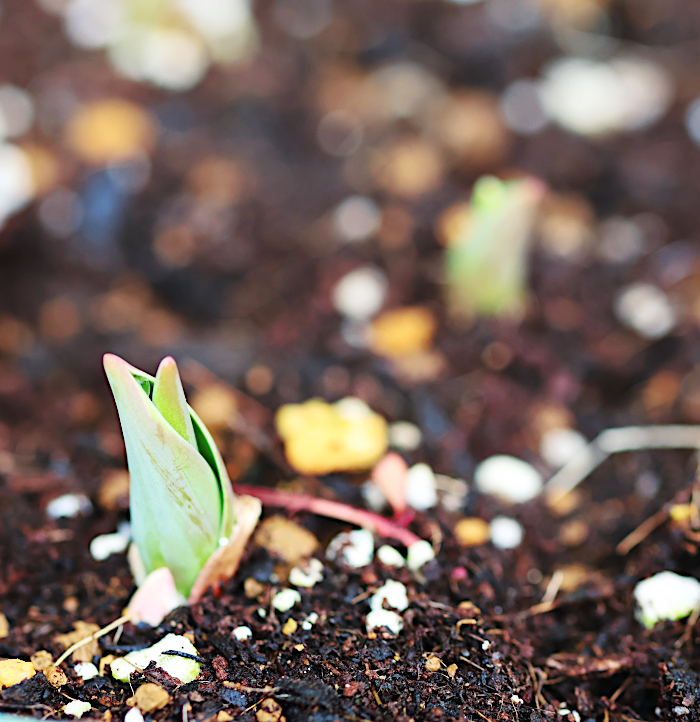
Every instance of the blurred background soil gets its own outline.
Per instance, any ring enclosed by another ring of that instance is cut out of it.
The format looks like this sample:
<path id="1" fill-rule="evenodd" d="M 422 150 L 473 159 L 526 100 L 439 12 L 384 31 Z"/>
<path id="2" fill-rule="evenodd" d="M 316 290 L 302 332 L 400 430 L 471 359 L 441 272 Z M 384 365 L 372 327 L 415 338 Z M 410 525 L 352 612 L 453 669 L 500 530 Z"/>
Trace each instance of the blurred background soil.
<path id="1" fill-rule="evenodd" d="M 470 483 L 475 464 L 494 453 L 512 453 L 551 476 L 560 456 L 543 453 L 542 440 L 551 429 L 575 430 L 590 440 L 609 426 L 700 422 L 700 6 L 693 0 L 383 0 L 277 0 L 249 5 L 239 0 L 3 0 L 0 9 L 0 504 L 6 526 L 0 542 L 0 598 L 10 620 L 64 605 L 66 590 L 37 597 L 37 581 L 53 565 L 107 592 L 110 579 L 87 554 L 87 535 L 110 532 L 126 515 L 121 434 L 101 366 L 101 354 L 110 350 L 150 373 L 167 353 L 179 359 L 193 402 L 217 435 L 233 481 L 277 483 L 285 475 L 258 442 L 271 439 L 270 415 L 284 403 L 357 396 L 391 421 L 408 420 L 420 429 L 424 443 L 406 456 L 429 463 L 435 472 Z M 525 526 L 527 550 L 508 552 L 521 597 L 499 588 L 502 608 L 525 608 L 540 599 L 554 568 L 575 564 L 630 579 L 665 568 L 693 569 L 695 546 L 678 531 L 653 538 L 631 561 L 614 556 L 615 544 L 691 482 L 696 468 L 688 452 L 644 452 L 611 460 L 556 519 L 530 506 L 515 514 Z M 490 173 L 505 180 L 529 174 L 546 184 L 527 261 L 528 290 L 522 318 L 456 318 L 446 305 L 445 249 L 477 179 Z M 65 492 L 86 493 L 96 509 L 87 527 L 71 530 L 42 516 L 49 500 Z M 495 516 L 497 503 L 472 493 L 440 521 L 445 535 L 459 516 Z M 333 475 L 309 491 L 360 504 L 359 478 Z M 419 306 L 421 322 L 384 326 L 385 343 L 372 345 L 367 332 L 387 311 Z M 41 560 L 24 582 L 18 550 L 33 543 Z M 105 562 L 121 585 L 130 584 L 123 556 Z M 245 422 L 232 434 L 229 418 L 245 408 Z M 99 597 L 74 587 L 82 605 Z"/>

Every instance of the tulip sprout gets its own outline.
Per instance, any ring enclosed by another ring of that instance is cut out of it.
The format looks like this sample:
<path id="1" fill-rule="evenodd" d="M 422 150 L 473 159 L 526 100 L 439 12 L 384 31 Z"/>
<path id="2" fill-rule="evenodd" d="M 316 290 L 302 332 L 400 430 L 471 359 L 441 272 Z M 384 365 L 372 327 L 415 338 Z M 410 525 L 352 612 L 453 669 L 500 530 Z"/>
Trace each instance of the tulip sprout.
<path id="1" fill-rule="evenodd" d="M 448 240 L 445 262 L 448 301 L 452 315 L 466 317 L 479 316 L 520 317 L 524 310 L 526 297 L 527 259 L 531 230 L 539 203 L 544 193 L 544 185 L 539 181 L 531 177 L 504 182 L 492 176 L 483 176 L 475 184 L 470 205 L 465 218 L 459 222 Z"/>
<path id="2" fill-rule="evenodd" d="M 163 567 L 170 569 L 178 592 L 187 597 L 208 560 L 221 547 L 228 543 L 234 528 L 234 507 L 236 499 L 222 459 L 211 435 L 197 415 L 187 404 L 175 361 L 169 357 L 162 360 L 154 378 L 111 353 L 104 356 L 104 367 L 115 399 L 125 443 L 130 477 L 130 509 L 133 538 L 147 574 Z"/>

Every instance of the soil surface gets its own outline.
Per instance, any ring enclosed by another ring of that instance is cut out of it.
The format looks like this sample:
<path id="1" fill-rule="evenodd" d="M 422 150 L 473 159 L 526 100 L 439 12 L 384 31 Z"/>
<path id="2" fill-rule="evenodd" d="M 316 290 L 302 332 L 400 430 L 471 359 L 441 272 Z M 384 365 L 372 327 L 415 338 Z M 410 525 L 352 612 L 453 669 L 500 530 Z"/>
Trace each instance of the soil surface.
<path id="1" fill-rule="evenodd" d="M 89 550 L 91 540 L 129 519 L 123 448 L 116 415 L 101 369 L 101 353 L 111 350 L 151 373 L 164 354 L 177 356 L 191 399 L 214 389 L 215 404 L 236 408 L 214 430 L 234 483 L 279 487 L 363 507 L 363 473 L 300 479 L 287 467 L 271 416 L 283 403 L 357 395 L 391 421 L 408 420 L 420 428 L 424 442 L 404 458 L 471 485 L 466 500 L 417 514 L 408 527 L 435 547 L 437 558 L 415 573 L 374 562 L 357 571 L 324 557 L 326 542 L 349 526 L 300 511 L 289 515 L 316 536 L 326 575 L 289 612 L 274 612 L 270 599 L 285 583 L 288 567 L 253 542 L 236 577 L 196 605 L 174 611 L 157 630 L 128 624 L 100 639 L 94 663 L 158 640 L 168 631 L 191 635 L 203 663 L 200 679 L 184 685 L 151 667 L 142 676 L 166 689 L 170 698 L 148 719 L 277 722 L 359 720 L 684 720 L 700 720 L 700 656 L 695 617 L 645 630 L 634 618 L 633 586 L 662 569 L 697 575 L 698 517 L 669 518 L 670 505 L 693 502 L 698 461 L 687 451 L 644 451 L 614 456 L 583 482 L 567 503 L 551 510 L 542 499 L 511 507 L 474 491 L 471 478 L 476 463 L 495 453 L 513 454 L 551 475 L 538 450 L 543 432 L 558 425 L 577 429 L 590 440 L 611 426 L 700 422 L 700 279 L 698 150 L 684 126 L 685 110 L 700 90 L 700 14 L 694 0 L 600 2 L 602 28 L 620 52 L 636 52 L 664 67 L 676 93 L 664 117 L 647 129 L 588 140 L 552 125 L 520 136 L 499 122 L 499 99 L 514 81 L 537 77 L 550 60 L 594 40 L 600 28 L 562 28 L 547 11 L 575 3 L 337 1 L 325 28 L 304 38 L 284 30 L 289 18 L 262 2 L 256 9 L 261 49 L 243 66 L 213 67 L 198 87 L 180 95 L 122 79 L 110 68 L 103 52 L 76 48 L 66 39 L 61 18 L 29 0 L 2 4 L 0 58 L 4 79 L 33 95 L 37 120 L 21 142 L 43 148 L 57 164 L 53 185 L 5 223 L 0 240 L 0 658 L 28 659 L 43 649 L 56 659 L 65 647 L 56 638 L 79 622 L 104 626 L 118 618 L 135 588 L 124 552 L 96 562 Z M 445 310 L 442 276 L 441 212 L 467 199 L 475 178 L 526 172 L 545 180 L 552 194 L 530 261 L 528 310 L 521 323 L 493 320 L 456 324 Z M 383 271 L 388 285 L 386 308 L 423 304 L 437 320 L 433 362 L 402 370 L 351 341 L 352 330 L 332 306 L 332 288 L 346 272 L 368 264 Z M 73 156 L 62 129 L 78 103 L 121 97 L 148 111 L 157 130 L 143 186 L 125 193 L 109 172 Z M 427 122 L 409 114 L 394 116 L 378 101 L 352 95 L 376 69 L 401 60 L 428 71 L 449 97 L 475 93 L 488 110 L 475 146 L 462 156 Z M 0 711 L 56 718 L 69 700 L 89 701 L 92 719 L 123 720 L 140 678 L 118 684 L 106 673 L 84 682 L 67 662 L 65 683 L 54 687 L 43 673 L 0 692 Z M 612 310 L 619 289 L 637 280 L 656 284 L 677 304 L 677 324 L 665 337 L 652 341 L 625 327 Z M 460 545 L 454 526 L 465 517 L 491 520 L 501 514 L 517 519 L 525 529 L 524 541 L 515 549 Z M 389 578 L 405 583 L 409 601 L 400 634 L 367 633 L 368 597 Z M 370 196 L 381 213 L 380 227 L 360 243 L 339 239 L 332 210 L 349 195 Z M 640 253 L 615 264 L 599 249 L 620 219 L 632 219 Z M 59 233 L 51 210 L 57 188 L 80 202 L 83 224 Z M 63 494 L 84 494 L 90 502 L 74 517 L 51 518 L 46 505 Z M 397 175 L 382 171 L 397 146 L 409 148 Z M 648 519 L 633 549 L 618 544 Z M 417 138 L 436 149 L 438 164 L 413 144 Z M 252 638 L 239 642 L 231 633 L 240 624 L 251 628 Z M 307 19 L 314 3 L 286 3 Z M 264 517 L 286 512 L 265 507 Z"/>

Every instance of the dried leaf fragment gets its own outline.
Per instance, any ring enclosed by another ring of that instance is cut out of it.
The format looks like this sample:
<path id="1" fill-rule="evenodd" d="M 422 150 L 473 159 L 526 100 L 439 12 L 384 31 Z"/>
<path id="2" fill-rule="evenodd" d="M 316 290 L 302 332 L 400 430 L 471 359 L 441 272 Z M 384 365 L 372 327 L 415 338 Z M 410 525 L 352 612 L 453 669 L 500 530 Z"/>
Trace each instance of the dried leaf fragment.
<path id="1" fill-rule="evenodd" d="M 222 582 L 231 578 L 235 574 L 246 546 L 256 526 L 261 513 L 261 502 L 256 498 L 246 495 L 241 495 L 236 498 L 235 508 L 236 520 L 232 533 L 227 544 L 216 549 L 207 561 L 196 579 L 189 596 L 189 603 L 196 603 L 208 588 L 218 589 Z"/>
<path id="2" fill-rule="evenodd" d="M 427 658 L 425 662 L 425 667 L 427 671 L 432 672 L 438 672 L 441 668 L 441 660 L 435 654 L 430 654 Z"/>
<path id="3" fill-rule="evenodd" d="M 298 627 L 298 623 L 293 618 L 289 618 L 285 623 L 282 629 L 282 633 L 286 636 L 291 636 L 296 632 Z"/>
<path id="4" fill-rule="evenodd" d="M 248 577 L 244 583 L 244 590 L 245 596 L 249 599 L 253 599 L 259 597 L 265 590 L 265 586 L 259 582 L 253 577 Z"/>
<path id="5" fill-rule="evenodd" d="M 67 677 L 61 668 L 52 665 L 43 670 L 43 673 L 51 686 L 58 688 L 68 683 Z"/>
<path id="6" fill-rule="evenodd" d="M 65 649 L 76 643 L 81 641 L 100 631 L 100 627 L 95 624 L 82 621 L 78 621 L 74 623 L 74 631 L 69 633 L 57 635 L 53 640 Z M 72 663 L 81 662 L 91 662 L 95 655 L 99 655 L 100 651 L 98 640 L 92 640 L 76 650 L 71 656 Z"/>
<path id="7" fill-rule="evenodd" d="M 257 722 L 286 722 L 286 718 L 282 713 L 282 709 L 278 702 L 271 698 L 266 698 L 261 703 L 260 708 L 256 713 Z"/>
<path id="8" fill-rule="evenodd" d="M 171 700 L 170 696 L 164 688 L 154 683 L 145 683 L 138 688 L 133 696 L 126 701 L 127 705 L 131 707 L 137 706 L 142 713 L 149 713 L 164 708 Z"/>
<path id="9" fill-rule="evenodd" d="M 53 656 L 46 650 L 39 650 L 30 657 L 31 661 L 36 671 L 42 671 L 49 668 L 53 665 Z"/>
<path id="10" fill-rule="evenodd" d="M 295 564 L 303 559 L 312 555 L 318 546 L 318 541 L 312 533 L 298 524 L 284 517 L 277 515 L 268 518 L 261 524 L 255 537 L 256 543 L 272 555 L 276 556 L 291 564 Z"/>
<path id="11" fill-rule="evenodd" d="M 34 676 L 36 672 L 31 662 L 27 662 L 19 659 L 6 659 L 0 661 L 0 688 L 9 687 L 13 686 L 21 682 Z"/>
<path id="12" fill-rule="evenodd" d="M 459 544 L 464 547 L 478 546 L 486 543 L 489 539 L 489 524 L 484 520 L 477 517 L 468 517 L 460 519 L 455 525 L 454 530 L 455 536 Z"/>
<path id="13" fill-rule="evenodd" d="M 278 433 L 285 443 L 285 455 L 291 466 L 300 473 L 314 475 L 331 473 L 337 471 L 361 471 L 372 467 L 385 454 L 388 444 L 387 421 L 358 398 L 347 397 L 331 405 L 321 399 L 313 398 L 301 404 L 287 404 L 279 408 L 275 417 L 275 425 Z"/>
<path id="14" fill-rule="evenodd" d="M 110 511 L 128 508 L 130 480 L 128 471 L 124 470 L 110 470 L 104 477 L 99 489 L 98 496 L 98 505 L 103 509 Z"/>

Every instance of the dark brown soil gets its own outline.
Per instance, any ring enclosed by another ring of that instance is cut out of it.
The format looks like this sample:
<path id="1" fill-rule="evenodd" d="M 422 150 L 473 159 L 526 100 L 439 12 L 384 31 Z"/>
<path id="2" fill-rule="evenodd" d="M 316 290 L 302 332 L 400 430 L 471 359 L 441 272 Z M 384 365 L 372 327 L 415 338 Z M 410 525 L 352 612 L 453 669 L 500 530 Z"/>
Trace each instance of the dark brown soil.
<path id="1" fill-rule="evenodd" d="M 4 2 L 0 22 L 0 64 L 5 79 L 38 95 L 55 86 L 78 98 L 126 97 L 152 112 L 162 126 L 149 182 L 141 192 L 124 197 L 104 187 L 106 172 L 84 169 L 62 145 L 60 125 L 45 120 L 27 137 L 58 156 L 62 183 L 78 192 L 86 211 L 110 206 L 93 237 L 85 230 L 56 239 L 39 221 L 39 201 L 10 219 L 0 234 L 0 606 L 10 630 L 0 641 L 0 657 L 26 659 L 39 650 L 62 653 L 55 639 L 79 621 L 105 625 L 119 617 L 134 588 L 124 553 L 98 563 L 88 554 L 90 540 L 128 518 L 126 499 L 106 500 L 100 491 L 124 461 L 117 420 L 101 370 L 100 355 L 109 349 L 150 372 L 165 353 L 176 355 L 192 388 L 210 380 L 203 368 L 250 395 L 239 427 L 219 434 L 233 481 L 272 486 L 293 480 L 270 429 L 269 413 L 284 403 L 320 395 L 332 400 L 354 393 L 392 420 L 410 419 L 422 429 L 425 444 L 407 460 L 429 462 L 438 473 L 469 479 L 476 461 L 499 452 L 536 462 L 542 408 L 564 409 L 588 439 L 615 425 L 700 421 L 698 393 L 700 267 L 697 150 L 683 127 L 684 110 L 700 89 L 700 16 L 694 0 L 607 2 L 610 33 L 663 64 L 676 83 L 676 101 L 662 121 L 649 129 L 592 143 L 551 127 L 532 137 L 507 136 L 503 149 L 478 166 L 449 161 L 436 188 L 417 198 L 401 197 L 320 150 L 316 141 L 322 81 L 339 67 L 348 75 L 367 73 L 388 60 L 410 59 L 430 69 L 452 93 L 468 87 L 498 95 L 514 79 L 535 77 L 560 52 L 548 23 L 514 32 L 494 31 L 480 5 L 459 7 L 445 1 L 336 2 L 334 23 L 316 38 L 295 41 L 279 28 L 267 3 L 257 8 L 263 43 L 256 59 L 243 69 L 213 69 L 197 89 L 179 96 L 121 80 L 109 69 L 102 54 L 77 50 L 66 41 L 59 20 L 31 2 Z M 417 575 L 374 564 L 358 573 L 326 561 L 327 576 L 285 615 L 271 612 L 275 560 L 252 544 L 237 577 L 195 606 L 178 610 L 157 629 L 126 627 L 99 640 L 103 657 L 157 640 L 167 631 L 192 634 L 204 664 L 200 679 L 184 686 L 151 668 L 145 676 L 170 691 L 172 702 L 150 716 L 155 720 L 254 720 L 258 722 L 358 720 L 625 720 L 700 720 L 700 656 L 695 626 L 669 622 L 648 633 L 635 621 L 632 592 L 637 580 L 664 569 L 696 575 L 698 532 L 665 519 L 627 555 L 615 552 L 620 540 L 672 500 L 690 500 L 697 464 L 687 451 L 629 453 L 610 460 L 584 483 L 573 507 L 558 515 L 538 500 L 512 509 L 472 492 L 460 512 L 419 515 L 410 528 L 439 547 L 438 557 Z M 574 194 L 592 214 L 591 227 L 611 216 L 645 213 L 647 252 L 634 263 L 612 265 L 589 252 L 572 262 L 535 249 L 531 269 L 532 305 L 522 325 L 485 321 L 461 329 L 447 320 L 438 276 L 442 256 L 435 222 L 442 208 L 466 198 L 474 180 L 485 171 L 507 175 L 515 168 L 539 176 L 557 193 Z M 418 384 L 396 377 L 385 361 L 344 343 L 329 289 L 346 271 L 368 262 L 383 269 L 389 281 L 389 306 L 427 304 L 441 321 L 436 346 L 446 361 L 442 374 Z M 190 168 L 207 155 L 239 162 L 251 184 L 235 202 L 234 215 L 200 218 L 194 252 L 181 268 L 165 265 L 150 243 L 166 224 L 195 225 L 196 210 L 187 201 Z M 88 700 L 92 718 L 123 720 L 134 687 L 103 676 L 82 683 L 67 665 L 68 684 L 54 689 L 42 674 L 0 693 L 0 711 L 55 718 L 69 699 Z M 673 293 L 686 314 L 672 335 L 652 343 L 621 327 L 611 311 L 619 287 L 636 280 L 651 280 Z M 386 213 L 379 241 L 344 246 L 330 240 L 328 213 L 347 194 L 369 194 Z M 526 527 L 519 549 L 461 548 L 453 536 L 454 523 L 464 515 L 490 519 L 506 511 Z M 410 602 L 403 633 L 394 638 L 366 634 L 369 592 L 391 577 L 406 583 Z M 298 489 L 361 507 L 360 476 L 339 474 L 298 483 Z M 73 519 L 50 520 L 44 511 L 49 500 L 65 492 L 85 493 L 94 511 Z M 416 131 L 407 120 L 365 130 L 370 151 Z M 307 514 L 296 515 L 324 543 L 344 526 Z M 563 567 L 571 574 L 552 603 L 541 604 L 549 579 Z M 136 300 L 116 324 L 103 321 L 115 298 Z M 76 323 L 55 326 L 51 302 L 67 302 Z M 261 391 L 246 375 L 255 364 L 267 367 L 273 382 Z M 311 630 L 281 631 L 289 617 L 302 621 L 312 611 L 320 617 Z M 242 585 L 252 576 L 264 586 L 258 599 L 247 598 Z M 252 640 L 238 643 L 230 632 L 241 623 L 252 628 Z M 658 492 L 640 493 L 639 477 L 659 481 Z M 493 362 L 494 341 L 508 353 L 506 363 Z M 440 658 L 439 672 L 425 666 L 431 654 Z"/>

